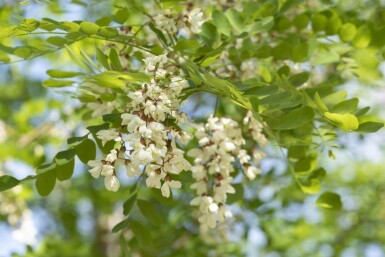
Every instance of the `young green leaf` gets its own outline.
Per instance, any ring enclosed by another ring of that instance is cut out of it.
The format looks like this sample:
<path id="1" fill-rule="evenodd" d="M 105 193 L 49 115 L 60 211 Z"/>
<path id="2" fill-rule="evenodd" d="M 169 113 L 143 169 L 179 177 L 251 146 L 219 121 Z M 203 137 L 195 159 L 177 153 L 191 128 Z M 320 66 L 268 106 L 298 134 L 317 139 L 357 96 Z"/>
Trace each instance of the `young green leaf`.
<path id="1" fill-rule="evenodd" d="M 13 177 L 8 175 L 5 175 L 0 177 L 0 192 L 5 191 L 14 187 L 18 185 L 20 181 L 17 179 Z"/>
<path id="2" fill-rule="evenodd" d="M 54 78 L 69 78 L 78 76 L 83 75 L 85 74 L 81 72 L 64 71 L 51 69 L 49 71 L 48 69 L 46 73 L 51 77 Z"/>
<path id="3" fill-rule="evenodd" d="M 48 87 L 65 87 L 73 85 L 74 82 L 75 84 L 75 81 L 67 80 L 60 80 L 48 79 L 43 82 L 43 86 Z"/>
<path id="4" fill-rule="evenodd" d="M 111 48 L 109 54 L 109 58 L 111 63 L 112 69 L 112 70 L 121 71 L 123 70 L 122 65 L 121 65 L 118 52 L 113 48 Z"/>
<path id="5" fill-rule="evenodd" d="M 320 207 L 321 208 L 333 210 L 337 211 L 341 209 L 342 207 L 342 203 L 341 199 L 339 195 L 333 192 L 325 192 L 321 195 L 320 195 L 316 201 L 316 206 Z"/>

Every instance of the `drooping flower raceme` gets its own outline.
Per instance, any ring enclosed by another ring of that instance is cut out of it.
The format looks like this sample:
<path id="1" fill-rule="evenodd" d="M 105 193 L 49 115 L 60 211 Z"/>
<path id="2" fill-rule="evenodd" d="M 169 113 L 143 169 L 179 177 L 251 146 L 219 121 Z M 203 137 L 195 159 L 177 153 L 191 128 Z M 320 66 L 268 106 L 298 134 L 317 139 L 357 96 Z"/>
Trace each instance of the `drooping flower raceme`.
<path id="1" fill-rule="evenodd" d="M 196 182 L 190 186 L 196 190 L 197 197 L 192 200 L 190 204 L 198 207 L 198 219 L 200 223 L 202 232 L 208 231 L 209 228 L 215 228 L 218 222 L 223 222 L 233 215 L 226 207 L 227 194 L 231 194 L 235 193 L 235 189 L 231 184 L 233 180 L 233 174 L 235 170 L 234 164 L 238 162 L 242 165 L 245 175 L 250 179 L 254 179 L 259 172 L 259 170 L 255 165 L 260 161 L 252 163 L 252 156 L 244 148 L 245 142 L 242 131 L 237 122 L 227 118 L 220 118 L 211 116 L 205 125 L 200 125 L 194 135 L 198 139 L 199 147 L 189 150 L 188 155 L 195 158 L 194 164 L 191 169 L 192 175 Z M 262 154 L 257 158 L 263 158 Z M 245 117 L 250 119 L 249 115 Z M 260 134 L 258 138 L 262 137 Z"/>
<path id="2" fill-rule="evenodd" d="M 119 188 L 119 181 L 116 176 L 116 162 L 124 164 L 129 177 L 137 176 L 146 173 L 146 186 L 161 189 L 162 196 L 169 197 L 172 188 L 181 188 L 181 182 L 172 178 L 184 170 L 190 170 L 191 165 L 184 157 L 184 152 L 178 145 L 187 143 L 191 137 L 174 125 L 180 122 L 187 122 L 184 114 L 178 112 L 180 104 L 179 96 L 183 88 L 187 87 L 187 81 L 178 75 L 174 75 L 173 71 L 164 69 L 168 60 L 166 54 L 157 56 L 151 56 L 144 59 L 146 73 L 152 76 L 151 81 L 144 83 L 136 90 L 131 90 L 126 94 L 130 100 L 124 107 L 125 112 L 121 114 L 121 127 L 101 130 L 96 133 L 97 138 L 101 140 L 103 145 L 111 141 L 120 142 L 120 146 L 112 151 L 102 160 L 89 162 L 91 176 L 97 177 L 105 176 L 105 185 L 108 190 L 115 191 Z"/>

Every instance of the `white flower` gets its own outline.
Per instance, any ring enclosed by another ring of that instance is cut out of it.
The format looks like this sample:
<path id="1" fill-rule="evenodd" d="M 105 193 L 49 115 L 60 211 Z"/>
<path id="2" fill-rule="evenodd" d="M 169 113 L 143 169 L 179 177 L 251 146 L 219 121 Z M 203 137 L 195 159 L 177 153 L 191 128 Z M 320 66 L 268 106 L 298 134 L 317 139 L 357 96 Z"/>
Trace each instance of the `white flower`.
<path id="1" fill-rule="evenodd" d="M 177 28 L 174 20 L 171 16 L 170 14 L 167 15 L 167 16 L 160 14 L 156 16 L 155 15 L 154 19 L 157 26 L 162 30 L 164 30 L 170 33 L 175 33 L 177 32 Z M 167 12 L 169 13 L 169 11 Z"/>
<path id="2" fill-rule="evenodd" d="M 161 188 L 161 191 L 163 196 L 168 198 L 170 195 L 170 188 L 181 188 L 181 183 L 180 181 L 170 180 L 166 180 L 163 184 Z"/>
<path id="3" fill-rule="evenodd" d="M 87 162 L 88 167 L 89 166 L 93 168 L 89 170 L 89 171 L 94 178 L 98 178 L 100 175 L 102 170 L 103 164 L 101 161 L 93 160 L 91 160 Z"/>
<path id="4" fill-rule="evenodd" d="M 161 188 L 161 176 L 157 174 L 153 171 L 152 171 L 148 173 L 147 172 L 148 176 L 146 180 L 146 185 L 150 188 Z"/>
<path id="5" fill-rule="evenodd" d="M 94 110 L 93 111 L 91 116 L 94 118 L 103 116 L 105 114 L 110 114 L 116 107 L 114 103 L 112 102 L 105 102 L 101 103 L 88 103 L 87 106 L 90 110 Z"/>
<path id="6" fill-rule="evenodd" d="M 255 177 L 259 174 L 260 174 L 261 171 L 257 168 L 253 166 L 248 166 L 250 167 L 245 168 L 245 175 L 251 180 L 255 179 Z"/>
<path id="7" fill-rule="evenodd" d="M 119 141 L 121 140 L 120 133 L 115 129 L 111 129 L 107 130 L 101 130 L 96 133 L 96 136 L 102 141 L 102 145 L 104 146 L 106 142 L 113 140 L 115 141 Z"/>
<path id="8" fill-rule="evenodd" d="M 106 176 L 104 181 L 106 189 L 110 191 L 116 192 L 119 188 L 120 187 L 120 183 L 117 177 L 115 176 Z"/>
<path id="9" fill-rule="evenodd" d="M 199 33 L 201 30 L 201 26 L 203 23 L 204 22 L 203 17 L 203 13 L 200 8 L 196 8 L 189 13 L 187 19 L 190 26 L 190 30 L 194 33 Z"/>
<path id="10" fill-rule="evenodd" d="M 105 161 L 112 163 L 116 161 L 117 159 L 117 153 L 118 153 L 116 149 L 114 149 L 110 151 L 110 155 L 109 153 L 105 159 Z"/>
<path id="11" fill-rule="evenodd" d="M 201 194 L 207 193 L 207 186 L 208 186 L 206 181 L 202 180 L 200 181 L 199 181 L 191 185 L 192 190 L 193 189 L 196 189 L 198 195 L 203 195 Z"/>
<path id="12" fill-rule="evenodd" d="M 103 165 L 102 168 L 101 175 L 104 176 L 112 176 L 114 173 L 114 166 L 108 165 Z"/>
<path id="13" fill-rule="evenodd" d="M 135 157 L 137 157 L 139 163 L 144 165 L 152 161 L 153 159 L 151 152 L 149 149 L 143 150 L 145 149 L 141 149 L 141 150 L 135 152 Z"/>
<path id="14" fill-rule="evenodd" d="M 130 163 L 126 165 L 126 168 L 127 174 L 129 177 L 133 177 L 141 174 L 142 172 L 143 171 L 139 168 L 139 164 L 137 163 Z"/>
<path id="15" fill-rule="evenodd" d="M 232 213 L 223 205 L 219 207 L 218 214 L 218 220 L 219 222 L 223 222 L 228 218 L 232 217 Z"/>
<path id="16" fill-rule="evenodd" d="M 266 154 L 263 151 L 259 150 L 254 150 L 253 153 L 253 160 L 255 163 L 259 163 L 265 156 L 266 158 Z"/>

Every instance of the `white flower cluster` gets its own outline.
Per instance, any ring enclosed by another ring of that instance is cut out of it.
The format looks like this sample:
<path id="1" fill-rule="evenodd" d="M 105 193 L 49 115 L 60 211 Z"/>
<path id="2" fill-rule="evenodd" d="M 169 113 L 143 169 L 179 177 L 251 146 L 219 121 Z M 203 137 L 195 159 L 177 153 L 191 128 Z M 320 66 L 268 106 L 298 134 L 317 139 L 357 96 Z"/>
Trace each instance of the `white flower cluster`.
<path id="1" fill-rule="evenodd" d="M 232 194 L 236 191 L 231 184 L 233 180 L 232 173 L 235 171 L 234 164 L 237 160 L 241 163 L 247 177 L 254 178 L 259 171 L 255 166 L 251 164 L 251 157 L 246 150 L 242 148 L 245 144 L 241 128 L 239 128 L 238 123 L 228 118 L 220 118 L 211 116 L 205 125 L 200 125 L 195 134 L 200 146 L 190 150 L 187 154 L 195 159 L 192 169 L 192 175 L 196 182 L 190 188 L 195 189 L 198 196 L 192 200 L 190 204 L 194 206 L 198 206 L 198 219 L 200 223 L 202 231 L 206 231 L 210 228 L 215 228 L 218 222 L 224 222 L 227 218 L 232 216 L 231 212 L 227 209 L 225 205 L 228 193 Z"/>
<path id="2" fill-rule="evenodd" d="M 263 128 L 263 125 L 258 121 L 254 118 L 251 111 L 248 111 L 247 115 L 246 116 L 243 121 L 244 126 L 248 126 L 248 129 L 253 139 L 260 147 L 264 147 L 267 143 L 267 140 L 265 136 L 262 132 Z"/>
<path id="3" fill-rule="evenodd" d="M 116 162 L 118 157 L 117 150 L 113 149 L 106 157 L 104 160 L 90 160 L 87 164 L 91 167 L 93 168 L 89 170 L 89 171 L 94 178 L 98 178 L 100 175 L 105 177 L 104 180 L 105 186 L 107 190 L 115 192 L 119 189 L 120 185 L 120 183 L 117 177 L 116 178 L 115 166 L 115 162 Z M 103 130 L 106 131 L 108 130 Z"/>
<path id="4" fill-rule="evenodd" d="M 160 29 L 172 34 L 176 34 L 177 32 L 176 22 L 175 21 L 174 14 L 172 13 L 168 10 L 167 11 L 166 9 L 165 14 L 160 14 L 154 17 L 154 19 L 156 26 Z"/>
<path id="5" fill-rule="evenodd" d="M 189 11 L 184 12 L 182 16 L 179 16 L 172 12 L 167 9 L 164 14 L 159 14 L 156 16 L 154 18 L 155 25 L 161 30 L 173 35 L 178 32 L 178 27 L 186 27 L 193 33 L 198 33 L 201 31 L 201 27 L 204 21 L 203 13 L 200 8 L 196 8 Z"/>
<path id="6" fill-rule="evenodd" d="M 184 20 L 186 24 L 190 29 L 192 33 L 197 33 L 201 32 L 201 27 L 204 22 L 203 13 L 200 8 L 197 8 L 190 11 L 190 12 L 185 15 L 185 19 Z"/>
<path id="7" fill-rule="evenodd" d="M 184 157 L 184 151 L 178 147 L 178 143 L 185 144 L 190 140 L 191 136 L 177 128 L 176 123 L 181 122 L 187 122 L 184 113 L 177 113 L 181 102 L 178 98 L 182 89 L 188 86 L 187 80 L 175 75 L 170 71 L 164 69 L 168 60 L 165 55 L 144 58 L 146 74 L 154 76 L 150 83 L 143 83 L 137 91 L 131 91 L 127 94 L 130 100 L 125 107 L 125 113 L 121 114 L 122 121 L 120 130 L 115 129 L 101 130 L 95 135 L 101 140 L 103 145 L 110 141 L 121 141 L 121 149 L 115 149 L 103 160 L 88 162 L 89 166 L 93 167 L 89 172 L 96 178 L 101 175 L 105 177 L 105 185 L 108 190 L 115 191 L 119 188 L 119 182 L 115 173 L 115 161 L 120 160 L 125 164 L 128 177 L 139 175 L 145 171 L 147 176 L 146 183 L 148 187 L 161 189 L 162 196 L 169 197 L 171 188 L 180 188 L 182 184 L 171 177 L 177 175 L 184 170 L 190 170 L 191 165 Z"/>

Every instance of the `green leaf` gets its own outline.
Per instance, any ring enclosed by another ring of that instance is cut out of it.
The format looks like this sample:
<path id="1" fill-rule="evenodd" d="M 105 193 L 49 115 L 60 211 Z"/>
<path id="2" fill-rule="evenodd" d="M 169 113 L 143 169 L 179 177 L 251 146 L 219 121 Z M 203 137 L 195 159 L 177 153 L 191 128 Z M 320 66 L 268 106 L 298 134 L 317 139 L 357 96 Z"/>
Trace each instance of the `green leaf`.
<path id="1" fill-rule="evenodd" d="M 143 200 L 138 199 L 137 202 L 137 206 L 138 206 L 141 213 L 151 222 L 156 225 L 158 225 L 162 223 L 162 219 L 158 212 L 158 211 L 151 202 Z"/>
<path id="2" fill-rule="evenodd" d="M 80 26 L 79 24 L 74 22 L 69 22 L 65 21 L 60 23 L 61 24 L 63 29 L 70 32 L 78 32 L 80 30 Z"/>
<path id="3" fill-rule="evenodd" d="M 43 86 L 48 87 L 64 87 L 71 86 L 76 81 L 64 80 L 59 80 L 49 79 L 43 82 Z"/>
<path id="4" fill-rule="evenodd" d="M 67 43 L 67 39 L 61 37 L 55 36 L 51 37 L 50 37 L 46 39 L 47 42 L 53 45 L 57 46 L 62 47 Z"/>
<path id="5" fill-rule="evenodd" d="M 59 165 L 64 165 L 68 163 L 72 160 L 74 159 L 75 154 L 75 150 L 76 149 L 73 148 L 57 153 L 54 159 L 56 164 Z"/>
<path id="6" fill-rule="evenodd" d="M 98 131 L 103 130 L 105 130 L 109 128 L 109 124 L 108 123 L 104 123 L 99 125 L 90 126 L 86 128 L 88 130 L 93 134 L 95 135 Z"/>
<path id="7" fill-rule="evenodd" d="M 293 23 L 295 27 L 300 30 L 306 28 L 310 20 L 308 15 L 304 13 L 298 15 L 293 19 Z"/>
<path id="8" fill-rule="evenodd" d="M 128 227 L 129 225 L 129 219 L 126 219 L 120 222 L 112 228 L 112 233 L 116 233 Z"/>
<path id="9" fill-rule="evenodd" d="M 321 195 L 320 195 L 316 201 L 316 206 L 326 209 L 335 210 L 337 211 L 341 209 L 342 208 L 342 204 L 341 199 L 339 195 L 333 192 L 325 192 Z"/>
<path id="10" fill-rule="evenodd" d="M 307 82 L 310 76 L 310 73 L 308 72 L 302 72 L 297 74 L 296 74 L 292 76 L 289 78 L 289 82 L 294 86 L 296 87 L 300 86 L 306 82 Z"/>
<path id="11" fill-rule="evenodd" d="M 0 53 L 0 62 L 7 63 L 11 62 L 10 61 L 9 55 L 8 57 L 6 54 Z"/>
<path id="12" fill-rule="evenodd" d="M 320 48 L 312 58 L 312 64 L 315 65 L 320 65 L 324 64 L 335 63 L 340 61 L 340 56 L 337 52 L 326 50 L 328 49 Z"/>
<path id="13" fill-rule="evenodd" d="M 46 72 L 50 77 L 55 78 L 69 78 L 78 76 L 83 75 L 85 74 L 81 72 L 64 71 L 60 70 L 49 69 L 51 70 L 47 70 L 47 72 Z"/>
<path id="14" fill-rule="evenodd" d="M 291 57 L 292 51 L 292 47 L 289 43 L 285 42 L 282 42 L 280 43 L 272 49 L 272 53 L 275 59 L 280 60 L 290 59 Z"/>
<path id="15" fill-rule="evenodd" d="M 342 23 L 341 19 L 337 16 L 336 16 L 329 19 L 326 25 L 325 31 L 327 35 L 334 35 L 338 33 L 340 28 L 342 24 Z"/>
<path id="16" fill-rule="evenodd" d="M 231 26 L 226 16 L 223 12 L 216 10 L 215 9 L 212 13 L 212 16 L 213 22 L 217 29 L 219 33 L 221 33 L 227 36 L 230 36 L 231 34 Z"/>
<path id="17" fill-rule="evenodd" d="M 303 175 L 307 174 L 313 169 L 316 164 L 316 160 L 314 157 L 310 156 L 299 159 L 297 162 L 294 163 L 293 167 L 295 172 L 299 175 Z"/>
<path id="18" fill-rule="evenodd" d="M 278 93 L 269 95 L 260 100 L 260 105 L 276 105 L 291 101 L 293 98 L 293 93 L 292 93 L 288 91 Z M 265 88 L 269 88 L 271 86 L 269 86 Z"/>
<path id="19" fill-rule="evenodd" d="M 367 113 L 370 109 L 370 107 L 368 106 L 366 107 L 365 107 L 359 110 L 355 113 L 355 116 L 359 117 L 360 116 L 361 116 Z"/>
<path id="20" fill-rule="evenodd" d="M 0 192 L 5 191 L 14 187 L 18 185 L 20 181 L 17 179 L 13 177 L 8 175 L 5 175 L 0 177 Z"/>
<path id="21" fill-rule="evenodd" d="M 314 99 L 316 104 L 318 108 L 322 114 L 326 112 L 330 112 L 329 111 L 327 107 L 322 101 L 317 91 L 314 96 Z"/>
<path id="22" fill-rule="evenodd" d="M 195 40 L 190 40 L 182 38 L 181 38 L 174 47 L 174 50 L 179 51 L 190 54 L 194 54 L 200 46 L 200 44 Z"/>
<path id="23" fill-rule="evenodd" d="M 56 166 L 56 163 L 47 163 L 49 164 L 44 164 L 39 166 L 36 170 L 36 174 L 38 175 L 55 170 Z"/>
<path id="24" fill-rule="evenodd" d="M 123 213 L 126 217 L 129 214 L 134 205 L 136 201 L 137 195 L 136 193 L 132 194 L 123 204 Z"/>
<path id="25" fill-rule="evenodd" d="M 384 126 L 384 123 L 374 122 L 364 122 L 366 123 L 361 123 L 356 131 L 358 132 L 365 133 L 373 133 L 379 130 L 380 129 Z"/>
<path id="26" fill-rule="evenodd" d="M 58 165 L 56 165 L 56 175 L 58 180 L 61 181 L 67 180 L 71 178 L 73 174 L 75 162 L 74 159 L 73 159 L 68 162 L 64 164 Z"/>
<path id="27" fill-rule="evenodd" d="M 77 145 L 76 146 L 76 154 L 81 161 L 86 164 L 87 164 L 87 162 L 91 160 L 95 160 L 96 156 L 96 147 L 95 143 L 91 140 L 87 138 Z"/>
<path id="28" fill-rule="evenodd" d="M 308 60 L 309 56 L 308 51 L 309 53 L 309 45 L 306 43 L 302 43 L 292 48 L 292 60 L 296 62 L 303 62 L 307 60 Z"/>
<path id="29" fill-rule="evenodd" d="M 37 179 L 36 177 L 35 185 L 39 194 L 42 196 L 46 196 L 50 194 L 52 191 L 55 185 L 56 181 L 56 169 L 55 171 L 56 166 L 55 164 L 54 168 L 47 171 L 43 173 L 38 174 Z"/>
<path id="30" fill-rule="evenodd" d="M 96 80 L 96 84 L 102 87 L 111 88 L 121 88 L 126 86 L 126 82 L 124 80 L 122 75 L 118 73 L 116 73 L 112 71 L 107 71 L 102 73 L 101 73 L 94 76 L 93 77 L 94 80 Z"/>
<path id="31" fill-rule="evenodd" d="M 302 126 L 308 123 L 313 121 L 314 117 L 314 112 L 312 108 L 307 106 L 305 106 L 291 111 L 285 114 L 281 117 L 280 118 L 273 121 L 271 125 L 272 128 L 278 130 L 285 130 L 294 129 Z"/>
<path id="32" fill-rule="evenodd" d="M 113 18 L 115 22 L 120 23 L 118 24 L 123 24 L 129 17 L 129 10 L 128 12 L 127 8 L 123 8 L 125 9 L 122 9 L 116 12 L 116 13 Z"/>
<path id="33" fill-rule="evenodd" d="M 72 137 L 67 139 L 67 143 L 70 147 L 74 147 L 78 145 L 88 138 L 88 133 L 87 135 L 80 137 Z"/>
<path id="34" fill-rule="evenodd" d="M 97 34 L 99 32 L 100 28 L 97 24 L 89 22 L 81 22 L 80 25 L 80 30 L 89 35 Z"/>
<path id="35" fill-rule="evenodd" d="M 151 188 L 151 190 L 150 190 L 152 194 L 156 199 L 156 200 L 165 205 L 171 205 L 173 202 L 173 195 L 171 190 L 170 195 L 170 197 L 164 197 L 161 192 L 161 190 L 155 188 Z"/>
<path id="36" fill-rule="evenodd" d="M 104 16 L 106 17 L 102 17 L 95 21 L 96 24 L 100 26 L 108 26 L 111 22 L 113 18 L 110 16 Z"/>
<path id="37" fill-rule="evenodd" d="M 216 27 L 212 24 L 208 22 L 206 22 L 202 25 L 201 29 L 202 28 L 201 34 L 207 38 L 214 42 L 218 41 L 219 37 Z"/>
<path id="38" fill-rule="evenodd" d="M 168 46 L 168 42 L 162 31 L 156 28 L 153 24 L 149 24 L 150 29 L 155 33 L 158 38 L 162 43 L 163 45 Z"/>
<path id="39" fill-rule="evenodd" d="M 103 66 L 106 70 L 110 70 L 110 65 L 109 65 L 107 56 L 98 48 L 96 48 L 96 59 L 99 64 Z"/>
<path id="40" fill-rule="evenodd" d="M 111 48 L 109 54 L 109 58 L 111 62 L 112 70 L 121 71 L 123 70 L 122 66 L 120 62 L 119 55 L 115 48 Z"/>
<path id="41" fill-rule="evenodd" d="M 344 114 L 345 113 L 351 113 L 355 112 L 358 105 L 359 100 L 356 98 L 351 98 L 353 99 L 346 100 L 334 106 L 331 110 L 331 112 L 336 113 Z"/>
<path id="42" fill-rule="evenodd" d="M 22 30 L 29 32 L 31 32 L 35 30 L 39 27 L 39 23 L 38 21 L 34 19 L 28 18 L 29 19 L 24 19 L 19 26 L 19 29 Z"/>
<path id="43" fill-rule="evenodd" d="M 99 33 L 98 31 L 98 35 L 106 38 L 113 38 L 119 35 L 119 33 L 117 29 L 112 27 L 104 26 L 105 27 L 101 27 Z"/>
<path id="44" fill-rule="evenodd" d="M 139 243 L 143 248 L 147 248 L 151 246 L 153 243 L 153 239 L 149 228 L 143 225 L 137 221 L 133 220 L 129 220 L 128 223 L 129 223 L 129 227 L 133 233 L 135 238 L 137 239 Z"/>
<path id="45" fill-rule="evenodd" d="M 80 53 L 76 53 L 67 45 L 65 45 L 66 48 L 71 59 L 81 67 L 91 72 L 92 73 L 94 72 L 92 67 L 88 63 L 82 55 L 81 52 L 82 52 L 80 49 Z"/>
<path id="46" fill-rule="evenodd" d="M 318 32 L 325 30 L 328 20 L 326 16 L 322 14 L 316 14 L 315 16 L 314 14 L 312 21 L 312 25 L 313 31 Z"/>
<path id="47" fill-rule="evenodd" d="M 319 192 L 321 188 L 321 183 L 326 174 L 325 170 L 322 167 L 311 172 L 311 174 L 303 181 L 301 181 L 300 186 L 303 192 L 307 193 L 308 194 L 315 194 Z"/>
<path id="48" fill-rule="evenodd" d="M 351 23 L 346 23 L 342 25 L 339 31 L 339 36 L 341 40 L 347 42 L 352 40 L 355 36 L 357 32 L 357 29 L 355 25 Z"/>
<path id="49" fill-rule="evenodd" d="M 31 49 L 28 47 L 26 47 L 22 46 L 24 47 L 19 47 L 15 48 L 15 49 L 13 53 L 13 54 L 22 58 L 26 59 L 30 57 L 32 53 Z"/>
<path id="50" fill-rule="evenodd" d="M 357 48 L 366 48 L 369 44 L 371 41 L 371 35 L 370 30 L 366 25 L 362 25 L 358 30 L 352 42 L 353 46 Z"/>
<path id="51" fill-rule="evenodd" d="M 238 33 L 239 31 L 239 33 L 244 31 L 245 27 L 243 20 L 239 12 L 234 9 L 230 8 L 232 9 L 228 9 L 225 14 L 229 22 Z"/>
<path id="52" fill-rule="evenodd" d="M 357 129 L 359 126 L 358 120 L 355 115 L 349 114 L 339 114 L 335 113 L 325 112 L 324 115 L 326 118 L 339 127 L 344 130 L 350 132 L 348 131 L 353 131 Z"/>
<path id="53" fill-rule="evenodd" d="M 44 20 L 40 22 L 39 27 L 40 28 L 47 31 L 52 31 L 56 29 L 57 28 L 58 28 L 57 24 Z"/>
<path id="54" fill-rule="evenodd" d="M 267 31 L 273 27 L 274 23 L 274 17 L 272 16 L 268 16 L 259 21 L 257 21 L 252 24 L 248 26 L 248 31 L 250 31 L 250 33 L 259 33 Z"/>
<path id="55" fill-rule="evenodd" d="M 253 87 L 245 91 L 243 95 L 246 96 L 262 96 L 271 95 L 277 92 L 278 90 L 278 86 L 272 85 L 268 85 L 270 86 L 259 87 L 261 86 Z"/>

